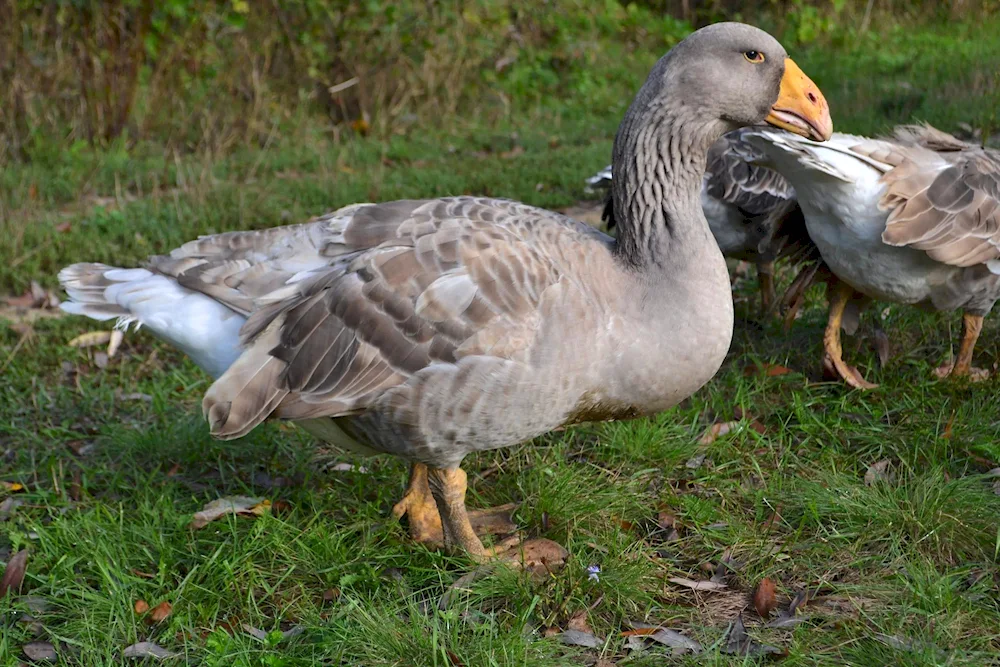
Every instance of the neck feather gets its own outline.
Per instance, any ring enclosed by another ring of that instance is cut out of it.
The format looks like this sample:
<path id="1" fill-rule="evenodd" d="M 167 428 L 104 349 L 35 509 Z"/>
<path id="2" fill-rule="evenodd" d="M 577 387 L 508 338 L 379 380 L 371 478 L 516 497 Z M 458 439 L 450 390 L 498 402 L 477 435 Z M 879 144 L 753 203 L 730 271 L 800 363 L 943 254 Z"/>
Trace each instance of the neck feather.
<path id="1" fill-rule="evenodd" d="M 685 104 L 654 103 L 645 105 L 633 103 L 619 129 L 614 146 L 612 192 L 614 209 L 618 219 L 617 248 L 620 261 L 635 268 L 674 264 L 691 244 L 712 238 L 702 210 L 700 195 L 709 147 L 727 129 L 721 121 L 701 119 Z"/>

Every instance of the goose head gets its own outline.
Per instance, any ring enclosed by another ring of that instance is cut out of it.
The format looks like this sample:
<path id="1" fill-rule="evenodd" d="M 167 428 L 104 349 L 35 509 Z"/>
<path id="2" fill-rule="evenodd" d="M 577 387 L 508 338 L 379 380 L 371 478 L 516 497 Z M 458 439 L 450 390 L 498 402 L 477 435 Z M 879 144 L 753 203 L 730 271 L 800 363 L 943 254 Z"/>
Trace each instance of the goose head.
<path id="1" fill-rule="evenodd" d="M 724 22 L 707 26 L 691 34 L 679 43 L 655 65 L 633 105 L 633 110 L 668 114 L 682 119 L 689 129 L 713 141 L 724 133 L 741 127 L 766 123 L 818 141 L 825 141 L 832 135 L 833 127 L 828 103 L 818 87 L 787 54 L 779 42 L 765 31 L 742 23 Z"/>

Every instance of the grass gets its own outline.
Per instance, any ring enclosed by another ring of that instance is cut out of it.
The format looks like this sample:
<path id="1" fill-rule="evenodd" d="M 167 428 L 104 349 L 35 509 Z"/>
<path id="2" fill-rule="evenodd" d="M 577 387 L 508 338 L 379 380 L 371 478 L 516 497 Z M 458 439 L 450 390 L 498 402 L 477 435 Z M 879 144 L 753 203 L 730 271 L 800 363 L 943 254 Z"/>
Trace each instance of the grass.
<path id="1" fill-rule="evenodd" d="M 743 616 L 753 637 L 786 650 L 785 665 L 983 665 L 1000 663 L 1000 606 L 997 602 L 1000 498 L 986 472 L 1000 461 L 994 380 L 975 386 L 930 380 L 931 369 L 948 358 L 957 333 L 956 318 L 891 307 L 884 320 L 894 357 L 881 369 L 870 344 L 874 307 L 846 352 L 881 389 L 865 394 L 820 381 L 818 360 L 824 316 L 818 293 L 790 333 L 754 318 L 754 283 L 736 284 L 738 323 L 730 360 L 714 381 L 684 404 L 653 419 L 580 427 L 511 449 L 467 458 L 471 507 L 519 501 L 515 518 L 528 534 L 558 540 L 572 553 L 565 570 L 539 580 L 507 570 L 477 581 L 445 611 L 437 601 L 470 566 L 466 560 L 411 544 L 388 512 L 405 485 L 406 465 L 394 459 L 355 460 L 321 449 L 294 428 L 270 423 L 237 442 L 210 439 L 198 409 L 209 380 L 189 362 L 144 333 L 127 335 L 122 351 L 105 365 L 94 350 L 67 347 L 67 340 L 100 326 L 83 320 L 42 317 L 0 327 L 0 480 L 27 488 L 2 495 L 22 502 L 0 526 L 0 560 L 25 547 L 30 554 L 23 596 L 0 598 L 0 664 L 20 664 L 22 645 L 38 638 L 56 645 L 65 664 L 120 664 L 123 647 L 148 639 L 182 655 L 178 662 L 213 665 L 577 665 L 603 658 L 624 665 L 753 665 L 755 659 L 723 654 L 725 631 L 764 576 L 776 582 L 781 602 L 802 589 L 819 596 L 802 609 L 808 620 L 790 629 L 764 629 L 751 606 Z M 582 179 L 606 163 L 613 133 L 628 97 L 592 108 L 570 101 L 520 110 L 503 126 L 486 130 L 472 119 L 456 120 L 453 131 L 374 139 L 337 140 L 304 123 L 259 149 L 212 157 L 164 158 L 151 147 L 64 151 L 45 163 L 9 168 L 0 177 L 5 242 L 0 245 L 0 288 L 18 294 L 34 279 L 50 286 L 63 263 L 86 259 L 127 265 L 201 233 L 282 224 L 354 201 L 473 192 L 513 197 L 544 206 L 565 206 L 582 197 Z M 795 57 L 829 95 L 839 129 L 870 133 L 915 115 L 952 130 L 959 120 L 995 129 L 998 87 L 982 64 L 997 61 L 996 24 L 880 36 L 877 54 L 870 40 L 806 49 Z M 707 647 L 701 656 L 672 656 L 664 646 L 629 652 L 619 634 L 637 620 L 682 630 Z M 275 511 L 255 519 L 227 517 L 198 531 L 187 528 L 193 513 L 217 497 L 240 494 L 269 498 Z M 695 592 L 668 582 L 672 576 L 699 579 L 728 552 L 738 563 L 724 592 Z M 595 650 L 565 646 L 546 634 L 581 613 L 604 644 Z M 710 423 L 732 420 L 739 408 L 742 427 L 704 446 L 697 442 Z M 173 612 L 160 624 L 148 625 L 132 606 L 170 601 Z M 977 354 L 980 365 L 997 358 L 996 325 L 988 320 Z M 608 85 L 634 89 L 649 63 L 635 62 L 631 79 Z M 886 478 L 864 482 L 870 465 L 888 459 Z M 770 363 L 792 369 L 783 376 L 745 370 Z M 659 524 L 673 515 L 677 536 Z M 587 575 L 590 564 L 602 568 L 597 581 Z M 16 622 L 27 611 L 41 624 Z"/>

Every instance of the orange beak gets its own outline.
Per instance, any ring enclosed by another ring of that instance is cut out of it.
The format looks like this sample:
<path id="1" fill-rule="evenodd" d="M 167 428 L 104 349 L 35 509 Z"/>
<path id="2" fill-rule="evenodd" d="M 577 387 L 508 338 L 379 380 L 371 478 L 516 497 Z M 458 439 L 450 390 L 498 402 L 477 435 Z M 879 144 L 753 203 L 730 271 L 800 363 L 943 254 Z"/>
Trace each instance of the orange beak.
<path id="1" fill-rule="evenodd" d="M 834 131 L 828 104 L 818 87 L 798 66 L 792 59 L 786 57 L 784 74 L 781 81 L 779 96 L 766 120 L 770 124 L 818 141 L 827 141 Z"/>

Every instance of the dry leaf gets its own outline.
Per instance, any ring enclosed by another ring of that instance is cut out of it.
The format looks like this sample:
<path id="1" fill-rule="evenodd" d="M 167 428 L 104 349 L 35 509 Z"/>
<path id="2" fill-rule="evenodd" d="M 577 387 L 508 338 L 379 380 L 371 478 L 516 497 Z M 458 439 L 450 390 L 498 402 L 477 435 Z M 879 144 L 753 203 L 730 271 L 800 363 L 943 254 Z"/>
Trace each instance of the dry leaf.
<path id="1" fill-rule="evenodd" d="M 879 327 L 875 329 L 874 339 L 874 343 L 880 365 L 884 369 L 891 357 L 889 340 L 885 331 Z"/>
<path id="2" fill-rule="evenodd" d="M 62 233 L 65 233 L 70 231 L 72 227 L 72 221 L 66 221 L 54 226 L 55 231 Z"/>
<path id="3" fill-rule="evenodd" d="M 892 461 L 885 459 L 871 465 L 866 472 L 864 478 L 864 482 L 866 486 L 872 486 L 878 480 L 888 481 L 891 477 L 887 470 Z"/>
<path id="4" fill-rule="evenodd" d="M 329 468 L 330 471 L 341 472 L 353 472 L 366 473 L 369 471 L 363 466 L 358 466 L 348 463 L 338 463 Z"/>
<path id="5" fill-rule="evenodd" d="M 40 641 L 27 643 L 22 647 L 22 651 L 30 660 L 38 662 L 45 661 L 53 662 L 57 660 L 58 656 L 54 647 L 50 642 L 44 642 Z"/>
<path id="6" fill-rule="evenodd" d="M 123 657 L 128 658 L 153 658 L 161 660 L 178 657 L 179 654 L 169 651 L 152 642 L 139 642 L 124 649 L 123 653 Z"/>
<path id="7" fill-rule="evenodd" d="M 168 601 L 164 601 L 152 609 L 147 620 L 151 623 L 160 623 L 172 614 L 172 606 Z"/>
<path id="8" fill-rule="evenodd" d="M 149 606 L 147 602 L 142 599 L 138 599 L 134 604 L 134 612 L 138 615 L 145 614 L 149 610 Z"/>
<path id="9" fill-rule="evenodd" d="M 111 341 L 112 335 L 112 331 L 91 331 L 77 336 L 68 342 L 69 347 L 84 348 L 102 345 Z"/>
<path id="10" fill-rule="evenodd" d="M 327 603 L 336 600 L 341 596 L 341 592 L 339 588 L 331 588 L 325 590 L 322 595 L 323 602 Z"/>
<path id="11" fill-rule="evenodd" d="M 582 609 L 571 616 L 567 623 L 567 629 L 572 630 L 589 633 L 593 632 L 588 623 L 587 618 L 587 609 Z"/>
<path id="12" fill-rule="evenodd" d="M 562 569 L 570 553 L 557 542 L 544 538 L 536 538 L 520 544 L 504 555 L 505 559 L 517 563 L 528 572 L 536 577 L 545 576 Z"/>
<path id="13" fill-rule="evenodd" d="M 22 484 L 15 482 L 0 481 L 0 487 L 7 491 L 12 493 L 24 491 L 26 489 Z"/>
<path id="14" fill-rule="evenodd" d="M 699 653 L 704 649 L 700 643 L 674 630 L 637 623 L 630 623 L 634 629 L 620 633 L 622 637 L 634 637 L 646 639 L 665 645 L 674 649 L 674 654 L 679 654 L 689 651 L 693 653 Z"/>
<path id="15" fill-rule="evenodd" d="M 941 438 L 944 439 L 950 439 L 952 435 L 952 429 L 956 414 L 954 409 L 942 433 Z"/>
<path id="16" fill-rule="evenodd" d="M 695 470 L 700 467 L 703 463 L 706 457 L 706 453 L 700 453 L 692 457 L 684 464 L 687 469 Z"/>
<path id="17" fill-rule="evenodd" d="M 28 556 L 27 550 L 22 549 L 9 558 L 0 581 L 0 597 L 5 596 L 10 589 L 16 593 L 20 590 L 25 575 Z"/>
<path id="18" fill-rule="evenodd" d="M 728 588 L 725 583 L 707 580 L 701 581 L 697 581 L 679 577 L 673 577 L 668 580 L 678 585 L 683 586 L 698 591 L 716 591 Z"/>
<path id="19" fill-rule="evenodd" d="M 741 613 L 730 627 L 727 634 L 726 643 L 720 651 L 725 654 L 754 656 L 759 655 L 780 655 L 784 653 L 782 649 L 772 646 L 760 644 L 747 635 Z"/>
<path id="20" fill-rule="evenodd" d="M 753 602 L 754 608 L 760 617 L 765 619 L 769 618 L 771 611 L 777 606 L 776 593 L 776 588 L 774 582 L 768 578 L 763 578 L 759 584 L 753 596 Z"/>
<path id="21" fill-rule="evenodd" d="M 600 648 L 605 642 L 591 633 L 577 630 L 566 630 L 559 635 L 560 641 L 564 644 L 574 646 L 580 646 L 588 648 Z"/>
<path id="22" fill-rule="evenodd" d="M 243 630 L 255 638 L 262 641 L 267 638 L 268 633 L 260 629 L 245 623 L 244 622 L 241 626 Z"/>
<path id="23" fill-rule="evenodd" d="M 8 519 L 17 507 L 23 504 L 21 500 L 13 497 L 9 497 L 0 502 L 0 523 Z"/>
<path id="24" fill-rule="evenodd" d="M 194 529 L 202 528 L 211 522 L 228 514 L 236 514 L 261 516 L 270 508 L 270 501 L 260 498 L 240 496 L 232 496 L 217 499 L 209 503 L 200 511 L 194 514 L 190 527 Z"/>
<path id="25" fill-rule="evenodd" d="M 698 444 L 703 445 L 707 445 L 712 443 L 718 438 L 729 433 L 739 425 L 739 421 L 731 421 L 729 422 L 717 422 L 707 429 L 703 436 L 699 439 Z"/>

